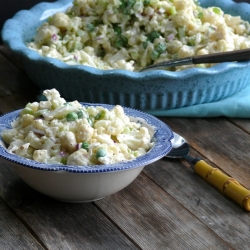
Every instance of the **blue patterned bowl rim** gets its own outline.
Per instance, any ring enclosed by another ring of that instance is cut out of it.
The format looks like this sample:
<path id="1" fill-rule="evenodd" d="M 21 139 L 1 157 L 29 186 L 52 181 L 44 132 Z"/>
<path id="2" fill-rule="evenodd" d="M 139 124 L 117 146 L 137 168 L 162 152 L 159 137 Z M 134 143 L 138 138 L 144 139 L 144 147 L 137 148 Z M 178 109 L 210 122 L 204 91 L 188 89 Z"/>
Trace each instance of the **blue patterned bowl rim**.
<path id="1" fill-rule="evenodd" d="M 83 166 L 76 166 L 53 164 L 42 163 L 19 156 L 15 154 L 9 153 L 4 146 L 0 144 L 0 157 L 11 162 L 30 168 L 41 170 L 50 171 L 60 171 L 60 170 L 77 173 L 95 173 L 110 172 L 128 170 L 147 165 L 156 161 L 160 159 L 166 155 L 170 151 L 172 147 L 171 140 L 173 137 L 173 133 L 169 126 L 157 118 L 149 114 L 130 108 L 125 107 L 124 110 L 126 115 L 133 118 L 133 121 L 148 125 L 154 130 L 154 135 L 153 140 L 155 143 L 154 147 L 144 155 L 137 158 L 133 160 L 109 165 Z M 18 117 L 21 109 L 0 116 L 0 134 L 2 130 L 11 128 L 11 123 Z M 101 104 L 85 103 L 81 102 L 82 105 L 87 106 L 102 106 L 110 110 L 115 105 Z M 4 141 L 0 138 L 2 143 Z"/>
<path id="2" fill-rule="evenodd" d="M 149 77 L 153 80 L 163 77 L 165 79 L 187 79 L 194 76 L 203 75 L 212 75 L 228 71 L 234 68 L 242 68 L 250 65 L 250 61 L 238 62 L 229 62 L 221 63 L 209 68 L 192 68 L 176 72 L 160 70 L 141 72 L 133 72 L 126 70 L 121 70 L 117 69 L 113 70 L 102 70 L 87 66 L 81 65 L 69 65 L 59 60 L 47 57 L 43 57 L 36 52 L 28 48 L 22 33 L 26 25 L 25 21 L 29 17 L 34 21 L 43 22 L 51 15 L 58 11 L 63 11 L 72 4 L 72 0 L 59 0 L 52 3 L 43 2 L 36 5 L 29 10 L 21 10 L 12 18 L 6 21 L 2 30 L 2 36 L 3 42 L 9 46 L 13 51 L 31 60 L 43 63 L 47 62 L 52 66 L 63 69 L 82 70 L 90 74 L 98 75 L 102 76 L 123 77 L 134 80 L 143 78 L 144 77 Z M 201 5 L 205 7 L 210 6 L 227 6 L 227 9 L 236 13 L 250 13 L 250 5 L 246 3 L 237 3 L 230 0 L 200 0 Z"/>

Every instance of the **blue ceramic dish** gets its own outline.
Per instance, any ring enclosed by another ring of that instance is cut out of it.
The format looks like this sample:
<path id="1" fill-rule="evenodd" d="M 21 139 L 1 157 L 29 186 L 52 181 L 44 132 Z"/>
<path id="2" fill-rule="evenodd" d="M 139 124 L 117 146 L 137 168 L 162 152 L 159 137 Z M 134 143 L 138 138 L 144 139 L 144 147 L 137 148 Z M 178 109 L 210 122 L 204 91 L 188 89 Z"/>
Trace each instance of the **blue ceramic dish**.
<path id="1" fill-rule="evenodd" d="M 141 123 L 142 125 L 147 127 L 153 136 L 153 140 L 155 143 L 154 147 L 145 155 L 139 157 L 134 160 L 127 162 L 122 162 L 110 165 L 97 165 L 96 167 L 80 166 L 76 167 L 72 166 L 68 166 L 56 164 L 46 164 L 27 159 L 14 154 L 10 154 L 5 148 L 0 145 L 0 157 L 20 164 L 29 167 L 42 170 L 51 170 L 56 171 L 63 170 L 71 172 L 86 173 L 93 173 L 114 171 L 123 170 L 134 168 L 147 165 L 163 157 L 171 150 L 172 146 L 170 141 L 173 137 L 172 130 L 164 123 L 158 119 L 151 115 L 134 109 L 128 108 L 123 108 L 126 115 L 129 116 L 132 121 Z M 0 135 L 2 130 L 11 128 L 11 123 L 18 117 L 21 110 L 19 110 L 0 116 Z M 80 103 L 84 106 L 102 106 L 110 110 L 115 106 L 104 104 Z M 1 136 L 0 139 L 3 143 Z"/>
<path id="2" fill-rule="evenodd" d="M 69 100 L 76 100 L 87 102 L 91 102 L 113 104 L 117 104 L 142 110 L 147 112 L 178 108 L 197 104 L 213 102 L 230 96 L 246 87 L 250 79 L 250 61 L 242 62 L 238 62 L 222 63 L 210 68 L 196 68 L 188 69 L 178 72 L 171 72 L 160 70 L 148 72 L 132 72 L 124 70 L 101 70 L 94 68 L 80 65 L 74 66 L 68 65 L 56 59 L 42 57 L 37 53 L 26 47 L 26 42 L 31 41 L 35 34 L 37 28 L 50 16 L 59 11 L 64 11 L 71 4 L 71 0 L 60 0 L 53 3 L 41 3 L 28 10 L 24 10 L 17 13 L 13 18 L 6 21 L 2 31 L 2 38 L 4 43 L 20 56 L 26 71 L 29 76 L 42 90 L 46 89 L 55 88 L 60 92 L 63 97 Z M 230 0 L 200 0 L 201 5 L 205 7 L 212 6 L 217 6 L 222 8 L 224 12 L 233 15 L 240 15 L 242 19 L 250 22 L 250 5 L 246 3 L 236 3 Z"/>
<path id="3" fill-rule="evenodd" d="M 19 176 L 30 186 L 36 190 L 47 195 L 59 200 L 70 202 L 83 202 L 97 200 L 114 193 L 122 189 L 128 185 L 138 176 L 145 166 L 154 162 L 165 156 L 172 148 L 171 140 L 173 137 L 173 132 L 166 124 L 153 116 L 130 108 L 124 108 L 125 113 L 133 121 L 138 122 L 147 127 L 153 136 L 154 147 L 144 155 L 132 160 L 109 165 L 85 166 L 74 166 L 54 164 L 49 164 L 38 162 L 10 153 L 7 151 L 1 138 L 0 139 L 0 157 L 10 162 Z M 4 115 L 0 117 L 0 135 L 2 130 L 11 128 L 11 123 L 19 116 L 20 110 L 18 110 Z M 92 106 L 100 105 L 108 109 L 114 108 L 112 105 L 82 103 L 83 106 L 94 105 Z M 46 186 L 44 181 L 46 179 Z"/>

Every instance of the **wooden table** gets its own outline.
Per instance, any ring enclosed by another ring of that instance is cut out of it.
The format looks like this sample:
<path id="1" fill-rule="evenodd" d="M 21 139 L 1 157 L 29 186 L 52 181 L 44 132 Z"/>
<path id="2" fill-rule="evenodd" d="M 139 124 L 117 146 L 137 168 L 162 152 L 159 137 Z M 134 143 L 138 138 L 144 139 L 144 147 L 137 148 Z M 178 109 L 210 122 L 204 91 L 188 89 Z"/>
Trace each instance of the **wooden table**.
<path id="1" fill-rule="evenodd" d="M 77 204 L 65 203 L 54 200 L 33 190 L 22 181 L 13 170 L 12 164 L 0 158 L 0 249 L 50 249 L 95 249 L 157 249 L 213 250 L 224 249 L 250 249 L 250 213 L 245 211 L 238 205 L 215 189 L 194 173 L 186 162 L 181 160 L 171 160 L 164 158 L 146 167 L 134 182 L 120 192 L 95 202 Z M 250 119 L 230 119 L 223 117 L 203 119 L 187 118 L 173 118 L 161 117 L 172 129 L 186 138 L 192 147 L 191 154 L 204 159 L 212 165 L 219 168 L 235 178 L 246 187 L 250 189 Z M 23 107 L 28 102 L 35 101 L 39 91 L 35 84 L 31 82 L 16 59 L 5 47 L 0 46 L 0 115 Z"/>

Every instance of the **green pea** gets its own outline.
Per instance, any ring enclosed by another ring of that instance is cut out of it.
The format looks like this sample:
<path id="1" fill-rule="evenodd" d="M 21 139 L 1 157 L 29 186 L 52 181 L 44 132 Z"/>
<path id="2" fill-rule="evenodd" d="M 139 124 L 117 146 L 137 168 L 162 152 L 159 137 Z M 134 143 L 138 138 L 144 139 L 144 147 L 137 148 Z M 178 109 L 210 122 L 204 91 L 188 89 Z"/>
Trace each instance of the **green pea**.
<path id="1" fill-rule="evenodd" d="M 96 158 L 102 157 L 106 156 L 107 153 L 105 149 L 101 148 L 99 148 L 96 152 Z"/>
<path id="2" fill-rule="evenodd" d="M 89 148 L 89 144 L 87 142 L 83 142 L 81 146 L 81 148 L 85 149 L 87 152 Z"/>
<path id="3" fill-rule="evenodd" d="M 75 121 L 78 117 L 77 113 L 75 112 L 72 112 L 68 113 L 66 117 L 67 121 Z"/>

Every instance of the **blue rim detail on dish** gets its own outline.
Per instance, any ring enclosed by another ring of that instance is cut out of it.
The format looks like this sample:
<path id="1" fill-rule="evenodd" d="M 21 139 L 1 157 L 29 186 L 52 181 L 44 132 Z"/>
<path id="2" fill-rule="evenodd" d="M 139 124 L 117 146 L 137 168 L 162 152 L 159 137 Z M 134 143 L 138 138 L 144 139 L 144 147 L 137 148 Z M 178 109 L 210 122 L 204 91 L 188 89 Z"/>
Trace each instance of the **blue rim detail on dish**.
<path id="1" fill-rule="evenodd" d="M 54 164 L 50 164 L 37 162 L 8 152 L 7 149 L 0 145 L 0 157 L 23 166 L 35 169 L 47 171 L 60 171 L 60 170 L 77 173 L 93 173 L 110 172 L 127 170 L 138 167 L 147 165 L 160 159 L 166 155 L 170 151 L 172 147 L 171 140 L 173 137 L 173 133 L 171 129 L 164 123 L 158 119 L 151 115 L 144 113 L 140 111 L 125 107 L 124 110 L 127 116 L 132 117 L 137 121 L 141 123 L 142 121 L 154 128 L 154 137 L 155 145 L 148 153 L 133 160 L 109 165 L 83 166 L 74 166 Z M 3 129 L 7 129 L 11 128 L 11 123 L 18 117 L 21 110 L 17 110 L 4 115 L 0 116 L 0 134 Z M 81 103 L 82 105 L 87 106 L 102 106 L 108 109 L 114 107 L 113 105 L 99 104 L 85 103 Z M 2 141 L 3 141 L 1 137 L 0 139 Z"/>

